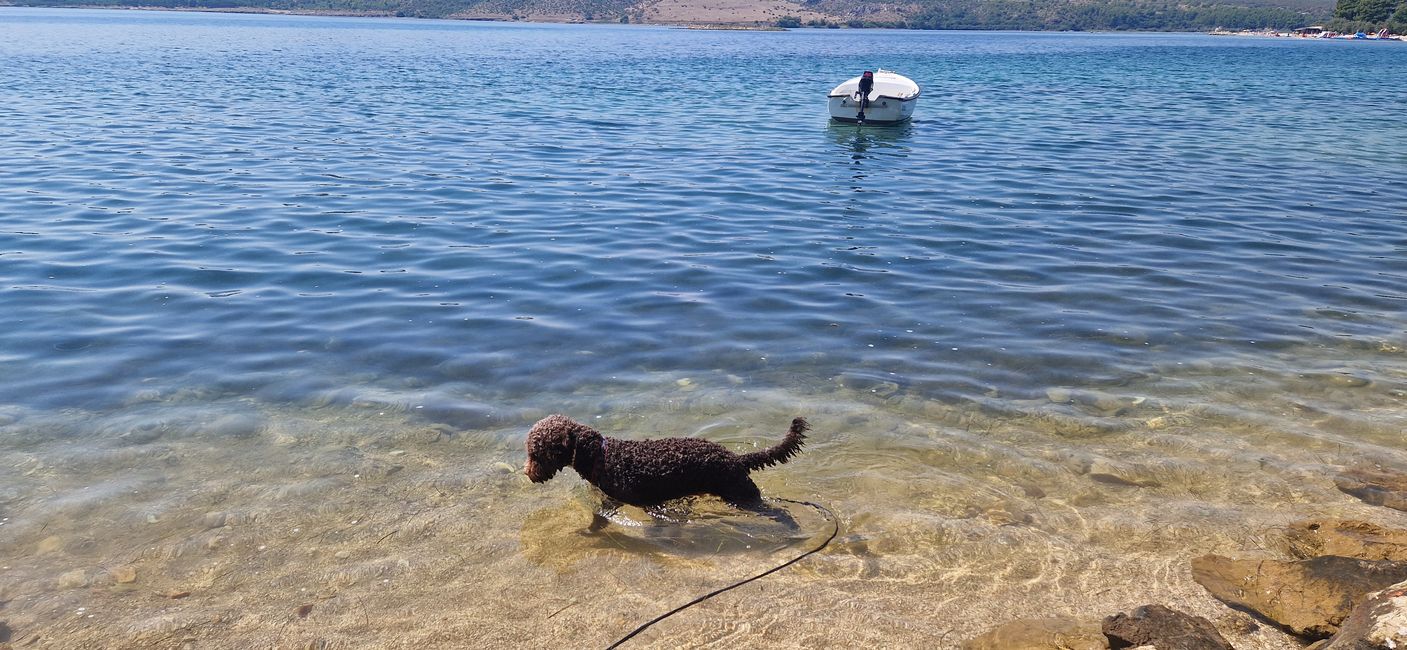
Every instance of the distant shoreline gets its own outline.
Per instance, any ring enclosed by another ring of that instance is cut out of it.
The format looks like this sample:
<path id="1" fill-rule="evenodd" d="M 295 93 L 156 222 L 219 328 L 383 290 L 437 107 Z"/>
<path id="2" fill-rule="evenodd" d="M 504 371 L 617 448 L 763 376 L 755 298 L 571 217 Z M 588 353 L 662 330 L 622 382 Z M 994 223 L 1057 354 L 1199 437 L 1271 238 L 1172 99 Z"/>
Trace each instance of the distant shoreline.
<path id="1" fill-rule="evenodd" d="M 131 5 L 31 5 L 0 2 L 0 8 L 10 7 L 36 9 L 82 9 L 197 13 L 273 14 L 280 15 L 329 16 L 338 17 L 398 17 L 393 12 L 324 10 L 287 10 L 257 7 L 166 7 Z M 485 18 L 480 20 L 494 20 Z"/>
<path id="2" fill-rule="evenodd" d="M 0 0 L 0 8 L 11 7 L 37 9 L 81 9 L 200 13 L 372 18 L 398 18 L 422 20 L 445 20 L 475 22 L 533 23 L 542 24 L 588 24 L 611 25 L 625 24 L 664 27 L 674 27 L 704 31 L 787 31 L 791 29 L 855 29 L 841 21 L 824 26 L 808 25 L 783 27 L 769 21 L 671 20 L 649 20 L 624 23 L 613 20 L 586 20 L 544 15 L 480 15 L 466 14 L 437 17 L 410 16 L 387 11 L 366 11 L 323 9 L 277 9 L 262 7 L 165 7 L 145 5 L 69 5 L 19 4 Z M 866 26 L 865 29 L 887 29 L 903 31 L 1000 31 L 1046 33 L 1132 33 L 1207 34 L 1205 30 L 1105 29 L 1075 30 L 999 29 L 986 28 L 929 30 L 917 27 Z"/>
<path id="3" fill-rule="evenodd" d="M 1372 35 L 1341 34 L 1330 31 L 1322 31 L 1311 33 L 1241 30 L 1237 31 L 1223 30 L 1213 30 L 1207 34 L 1214 36 L 1232 36 L 1262 38 L 1275 38 L 1293 40 L 1342 40 L 1365 41 L 1400 41 L 1407 42 L 1407 35 L 1388 35 L 1384 36 Z"/>
<path id="4" fill-rule="evenodd" d="M 214 13 L 376 18 L 400 18 L 420 20 L 448 20 L 472 22 L 493 22 L 559 24 L 599 24 L 608 25 L 623 24 L 616 21 L 600 20 L 561 19 L 545 16 L 524 16 L 517 18 L 506 15 L 453 15 L 442 17 L 409 16 L 387 11 L 366 11 L 323 9 L 277 9 L 261 7 L 166 7 L 143 5 L 37 5 L 0 2 L 0 8 L 10 7 L 40 9 L 86 9 L 194 13 Z M 712 20 L 708 21 L 667 21 L 626 23 L 640 25 L 663 26 L 674 26 L 705 30 L 710 29 L 746 31 L 785 31 L 785 29 L 768 23 L 753 21 L 730 23 Z"/>

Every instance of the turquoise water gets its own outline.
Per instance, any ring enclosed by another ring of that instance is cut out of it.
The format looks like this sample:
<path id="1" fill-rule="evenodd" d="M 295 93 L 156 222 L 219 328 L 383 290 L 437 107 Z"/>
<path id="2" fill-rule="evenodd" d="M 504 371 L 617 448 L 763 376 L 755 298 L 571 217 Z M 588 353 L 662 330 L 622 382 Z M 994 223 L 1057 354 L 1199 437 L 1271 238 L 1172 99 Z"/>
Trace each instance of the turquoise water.
<path id="1" fill-rule="evenodd" d="M 251 605 L 251 594 L 320 584 L 318 640 L 388 643 L 382 633 L 431 645 L 510 638 L 605 645 L 644 618 L 726 581 L 704 552 L 748 523 L 646 536 L 636 546 L 582 541 L 592 498 L 572 477 L 533 487 L 520 475 L 522 434 L 536 417 L 561 410 L 617 436 L 702 435 L 740 448 L 778 438 L 791 414 L 808 413 L 817 429 L 807 454 L 759 477 L 766 492 L 826 501 L 842 514 L 842 546 L 779 582 L 797 605 L 778 610 L 771 591 L 739 596 L 643 639 L 671 643 L 831 643 L 857 635 L 872 644 L 957 643 L 992 621 L 1064 608 L 1106 614 L 1141 597 L 1213 608 L 1183 574 L 1190 555 L 1264 547 L 1247 539 L 1305 514 L 1356 514 L 1358 506 L 1331 488 L 1332 469 L 1365 461 L 1407 467 L 1401 436 L 1407 414 L 1407 45 L 1165 35 L 899 32 L 837 29 L 745 34 L 661 28 L 0 8 L 0 442 L 0 545 L 13 560 L 0 599 L 16 632 L 94 644 L 72 611 L 102 612 L 118 645 L 184 638 L 275 644 L 295 639 L 269 627 L 299 604 Z M 913 123 L 893 129 L 830 125 L 823 95 L 838 82 L 874 65 L 909 75 L 924 88 Z M 571 606 L 545 626 L 527 601 L 555 610 L 606 576 L 611 615 Z M 447 597 L 458 579 L 503 590 L 500 597 L 470 603 Z M 290 530 L 320 531 L 317 559 L 306 542 L 260 562 Z M 408 606 L 458 620 L 429 628 L 399 613 Z M 257 567 L 243 582 L 201 581 L 228 566 Z M 425 530 L 387 556 L 384 532 Z M 364 620 L 355 602 L 381 597 L 383 621 Z M 180 626 L 173 602 L 201 622 L 225 611 L 227 623 Z M 151 590 L 194 591 L 190 599 L 151 601 Z M 819 605 L 864 595 L 844 616 Z M 113 565 L 136 566 L 135 583 L 111 579 Z M 975 604 L 943 599 L 975 589 L 991 596 Z M 1096 594 L 1090 576 L 1122 582 Z M 395 577 L 407 592 L 373 591 Z"/>

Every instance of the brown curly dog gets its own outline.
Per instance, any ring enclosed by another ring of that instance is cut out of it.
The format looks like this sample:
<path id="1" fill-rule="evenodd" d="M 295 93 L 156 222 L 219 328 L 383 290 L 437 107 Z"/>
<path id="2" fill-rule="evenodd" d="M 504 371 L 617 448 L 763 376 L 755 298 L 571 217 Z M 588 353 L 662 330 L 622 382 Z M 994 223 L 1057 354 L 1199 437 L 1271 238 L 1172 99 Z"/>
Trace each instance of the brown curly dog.
<path id="1" fill-rule="evenodd" d="M 749 476 L 750 472 L 785 462 L 800 451 L 809 425 L 803 417 L 794 418 L 783 442 L 766 450 L 738 455 L 714 442 L 692 438 L 671 438 L 652 440 L 625 440 L 605 437 L 596 430 L 561 415 L 551 415 L 537 422 L 528 433 L 526 474 L 533 483 L 546 482 L 563 468 L 570 466 L 583 478 L 611 498 L 629 504 L 644 507 L 691 495 L 714 494 L 731 503 L 742 505 L 758 503 L 761 498 L 759 489 Z"/>

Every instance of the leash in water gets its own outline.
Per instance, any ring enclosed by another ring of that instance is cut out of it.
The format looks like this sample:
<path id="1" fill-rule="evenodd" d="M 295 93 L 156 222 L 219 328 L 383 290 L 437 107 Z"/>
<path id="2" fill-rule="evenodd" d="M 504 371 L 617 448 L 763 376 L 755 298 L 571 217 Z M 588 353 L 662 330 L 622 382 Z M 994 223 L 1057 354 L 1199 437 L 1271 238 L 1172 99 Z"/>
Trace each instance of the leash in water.
<path id="1" fill-rule="evenodd" d="M 825 548 L 838 535 L 838 518 L 827 508 L 817 503 L 780 498 L 774 498 L 772 500 L 808 506 L 816 509 L 832 522 L 834 528 L 827 539 L 818 546 L 784 563 L 759 574 L 747 578 L 701 596 L 658 616 L 635 629 L 609 646 L 606 650 L 613 650 L 648 628 L 666 618 L 717 595 L 766 576 L 785 568 Z"/>

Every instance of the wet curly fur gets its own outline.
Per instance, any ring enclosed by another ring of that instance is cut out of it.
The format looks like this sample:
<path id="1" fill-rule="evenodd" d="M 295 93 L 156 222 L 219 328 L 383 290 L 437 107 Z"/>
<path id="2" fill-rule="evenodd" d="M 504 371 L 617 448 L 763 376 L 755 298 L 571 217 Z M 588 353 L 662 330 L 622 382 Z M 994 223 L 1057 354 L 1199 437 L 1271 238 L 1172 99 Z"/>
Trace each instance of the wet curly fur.
<path id="1" fill-rule="evenodd" d="M 526 444 L 528 455 L 524 473 L 535 483 L 546 482 L 564 467 L 571 467 L 583 478 L 617 501 L 644 507 L 691 495 L 713 494 L 735 504 L 757 503 L 761 498 L 760 490 L 748 475 L 753 471 L 786 462 L 801 450 L 809 426 L 804 418 L 794 418 L 783 442 L 766 450 L 745 454 L 736 454 L 714 442 L 693 438 L 626 440 L 605 437 L 594 429 L 562 415 L 551 415 L 537 422 L 528 433 Z"/>

